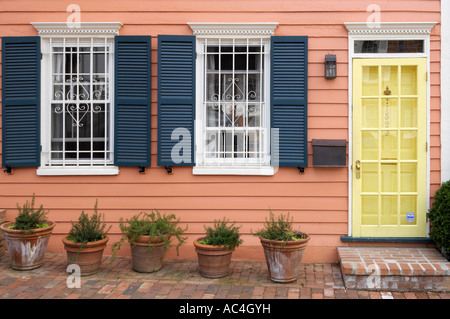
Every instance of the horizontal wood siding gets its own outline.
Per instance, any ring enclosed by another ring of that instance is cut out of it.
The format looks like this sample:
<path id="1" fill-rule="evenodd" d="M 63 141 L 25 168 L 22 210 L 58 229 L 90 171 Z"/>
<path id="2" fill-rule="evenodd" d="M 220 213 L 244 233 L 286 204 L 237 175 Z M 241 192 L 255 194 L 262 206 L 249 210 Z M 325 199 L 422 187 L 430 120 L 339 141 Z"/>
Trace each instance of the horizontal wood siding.
<path id="1" fill-rule="evenodd" d="M 120 167 L 119 176 L 82 176 L 60 177 L 37 176 L 35 168 L 16 168 L 11 176 L 0 171 L 0 209 L 7 209 L 7 220 L 12 220 L 17 214 L 16 205 L 36 194 L 36 204 L 42 204 L 50 211 L 49 218 L 57 222 L 49 247 L 50 251 L 63 253 L 61 239 L 69 230 L 71 220 L 76 220 L 83 209 L 90 214 L 97 198 L 100 212 L 105 214 L 107 222 L 113 224 L 110 244 L 119 239 L 120 233 L 118 222 L 121 217 L 128 218 L 141 211 L 156 209 L 163 213 L 175 213 L 188 228 L 189 241 L 177 257 L 175 250 L 169 252 L 169 258 L 196 258 L 192 241 L 203 234 L 203 226 L 225 216 L 242 226 L 244 243 L 233 256 L 238 259 L 264 259 L 258 239 L 250 233 L 260 228 L 271 210 L 276 213 L 289 213 L 294 218 L 295 226 L 313 235 L 305 255 L 305 262 L 337 262 L 336 246 L 341 245 L 340 236 L 348 234 L 348 168 L 306 168 L 302 175 L 297 168 L 282 168 L 273 176 L 193 176 L 191 167 L 175 167 L 172 176 L 162 167 L 157 167 L 157 34 L 189 35 L 193 34 L 186 22 L 279 22 L 275 35 L 301 35 L 309 37 L 308 74 L 308 161 L 312 167 L 312 139 L 323 138 L 349 139 L 348 82 L 348 34 L 343 22 L 365 22 L 370 14 L 366 10 L 373 0 L 285 0 L 281 1 L 239 0 L 173 0 L 169 1 L 111 0 L 107 2 L 92 0 L 78 0 L 82 22 L 120 22 L 125 25 L 120 29 L 120 35 L 150 35 L 152 39 L 152 95 L 151 168 L 141 175 L 136 168 Z M 398 22 L 433 21 L 438 22 L 431 35 L 431 72 L 430 157 L 431 198 L 439 187 L 440 183 L 440 0 L 378 0 L 382 22 Z M 38 34 L 29 22 L 64 22 L 70 14 L 65 11 L 71 1 L 33 0 L 2 0 L 0 6 L 0 36 L 34 36 Z M 324 78 L 324 56 L 331 52 L 337 55 L 337 78 L 329 81 Z M 120 255 L 129 256 L 129 248 L 122 248 Z"/>

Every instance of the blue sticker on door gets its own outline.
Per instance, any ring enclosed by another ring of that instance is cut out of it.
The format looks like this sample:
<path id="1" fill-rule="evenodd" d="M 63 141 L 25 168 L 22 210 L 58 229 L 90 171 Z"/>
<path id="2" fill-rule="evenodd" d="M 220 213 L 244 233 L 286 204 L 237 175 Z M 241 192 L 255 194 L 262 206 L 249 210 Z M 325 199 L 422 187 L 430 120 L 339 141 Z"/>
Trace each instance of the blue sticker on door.
<path id="1" fill-rule="evenodd" d="M 413 223 L 415 220 L 415 213 L 413 212 L 407 212 L 406 215 L 406 221 L 410 223 Z"/>

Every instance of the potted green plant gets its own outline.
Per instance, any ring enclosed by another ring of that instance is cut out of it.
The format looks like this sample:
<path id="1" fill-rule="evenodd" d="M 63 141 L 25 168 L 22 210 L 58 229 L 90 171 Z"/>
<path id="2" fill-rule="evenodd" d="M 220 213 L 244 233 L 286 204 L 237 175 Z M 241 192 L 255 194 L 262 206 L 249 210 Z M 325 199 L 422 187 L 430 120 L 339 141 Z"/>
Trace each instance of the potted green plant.
<path id="1" fill-rule="evenodd" d="M 430 237 L 440 249 L 442 254 L 448 259 L 450 260 L 450 181 L 446 181 L 441 185 L 440 189 L 436 191 L 434 198 L 435 200 L 433 204 L 431 210 L 430 208 L 427 214 L 427 217 L 431 224 Z"/>
<path id="2" fill-rule="evenodd" d="M 187 227 L 183 229 L 179 225 L 179 219 L 173 214 L 160 214 L 157 210 L 150 213 L 142 212 L 125 221 L 122 217 L 120 220 L 120 228 L 123 234 L 122 238 L 118 242 L 114 243 L 112 248 L 113 252 L 113 259 L 123 243 L 126 241 L 130 244 L 131 250 L 132 267 L 134 271 L 148 273 L 157 271 L 161 269 L 166 252 L 171 247 L 176 247 L 177 253 L 180 246 L 185 243 L 187 238 L 182 236 L 187 229 Z M 173 244 L 174 236 L 177 240 L 177 244 Z"/>
<path id="3" fill-rule="evenodd" d="M 17 203 L 18 215 L 13 222 L 8 222 L 4 223 L 0 226 L 4 236 L 11 262 L 11 268 L 18 270 L 29 270 L 38 268 L 42 265 L 49 239 L 55 225 L 55 223 L 47 220 L 48 211 L 45 211 L 42 204 L 38 209 L 34 209 L 35 199 L 35 194 L 33 194 L 31 203 L 27 200 L 25 204 L 21 207 Z"/>
<path id="4" fill-rule="evenodd" d="M 81 277 L 96 274 L 100 267 L 104 250 L 109 240 L 108 232 L 112 227 L 107 228 L 104 215 L 97 213 L 97 207 L 98 201 L 95 202 L 94 211 L 90 218 L 83 210 L 80 216 L 77 223 L 71 222 L 72 226 L 68 235 L 62 239 L 63 244 L 66 251 L 69 264 L 77 264 L 80 268 Z"/>
<path id="5" fill-rule="evenodd" d="M 198 256 L 199 270 L 201 275 L 208 278 L 218 278 L 226 276 L 229 272 L 229 268 L 231 261 L 232 252 L 243 242 L 239 232 L 240 227 L 236 227 L 234 223 L 229 223 L 229 220 L 225 219 L 218 221 L 215 220 L 213 227 L 209 226 L 204 226 L 206 231 L 206 236 L 197 239 L 193 243 Z"/>
<path id="6" fill-rule="evenodd" d="M 293 218 L 290 218 L 289 213 L 285 215 L 283 214 L 276 216 L 270 210 L 270 215 L 263 226 L 265 227 L 252 235 L 258 236 L 263 247 L 266 261 L 268 267 L 270 279 L 276 282 L 291 282 L 296 280 L 299 274 L 301 262 L 304 252 L 310 238 L 308 234 L 293 229 Z"/>

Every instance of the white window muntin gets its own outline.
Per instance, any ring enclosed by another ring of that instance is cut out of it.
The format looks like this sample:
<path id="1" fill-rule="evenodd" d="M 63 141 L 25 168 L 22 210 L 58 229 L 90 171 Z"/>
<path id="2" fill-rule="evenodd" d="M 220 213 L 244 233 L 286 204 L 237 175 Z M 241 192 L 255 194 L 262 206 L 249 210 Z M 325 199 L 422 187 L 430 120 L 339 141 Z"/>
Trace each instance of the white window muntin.
<path id="1" fill-rule="evenodd" d="M 84 37 L 75 38 L 51 37 L 45 38 L 44 45 L 45 76 L 42 83 L 49 84 L 43 86 L 46 96 L 43 109 L 47 125 L 43 127 L 45 139 L 43 146 L 43 167 L 103 167 L 112 165 L 113 153 L 113 93 L 113 42 L 111 37 Z M 103 114 L 103 123 L 96 122 L 103 125 L 102 133 L 95 135 L 95 117 Z M 67 58 L 76 58 L 77 62 L 70 65 L 78 69 L 66 71 Z M 95 61 L 100 57 L 104 60 L 96 65 L 103 68 L 102 72 L 94 72 Z M 88 58 L 89 69 L 80 70 L 81 60 Z M 60 123 L 55 123 L 53 118 L 56 114 L 60 114 Z M 88 136 L 79 133 L 83 130 L 91 131 Z M 103 143 L 104 146 L 100 149 L 93 144 Z M 65 149 L 70 144 L 75 145 L 75 149 Z M 81 149 L 79 145 L 84 145 L 85 149 Z M 60 145 L 56 150 L 55 145 Z"/>
<path id="2" fill-rule="evenodd" d="M 238 168 L 270 166 L 269 144 L 270 112 L 269 105 L 269 61 L 270 43 L 267 37 L 253 38 L 229 37 L 207 38 L 198 41 L 197 55 L 201 62 L 197 64 L 200 70 L 198 70 L 201 100 L 197 103 L 197 121 L 201 122 L 200 131 L 201 137 L 197 139 L 197 166 L 212 167 L 231 167 Z M 228 59 L 232 59 L 232 70 L 222 70 L 222 59 L 225 54 Z M 236 56 L 245 56 L 245 69 L 240 68 L 236 69 Z M 252 76 L 259 80 L 256 90 L 252 90 L 249 80 Z M 207 66 L 214 61 L 219 63 L 215 70 Z M 255 68 L 249 68 L 251 60 L 259 65 Z M 211 118 L 211 110 L 215 110 L 217 114 L 216 118 Z M 211 83 L 210 78 L 215 76 L 215 84 Z M 249 119 L 253 114 L 253 122 L 250 126 Z M 206 141 L 211 141 L 211 137 L 215 137 L 214 144 Z M 215 91 L 211 90 L 211 85 L 217 86 Z"/>

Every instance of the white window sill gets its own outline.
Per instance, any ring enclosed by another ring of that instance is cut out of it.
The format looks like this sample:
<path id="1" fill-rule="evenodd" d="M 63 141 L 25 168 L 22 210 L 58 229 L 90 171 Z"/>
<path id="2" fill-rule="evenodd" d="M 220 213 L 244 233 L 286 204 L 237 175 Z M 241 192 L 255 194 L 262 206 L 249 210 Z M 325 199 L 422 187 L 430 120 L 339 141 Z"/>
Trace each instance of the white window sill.
<path id="1" fill-rule="evenodd" d="M 269 176 L 273 176 L 275 172 L 274 168 L 269 166 L 259 167 L 234 167 L 224 166 L 216 167 L 218 166 L 211 167 L 207 167 L 204 166 L 200 167 L 193 167 L 193 175 L 254 175 Z"/>
<path id="2" fill-rule="evenodd" d="M 108 167 L 82 167 L 76 168 L 72 167 L 68 168 L 56 167 L 41 167 L 37 169 L 37 175 L 42 176 L 53 176 L 76 175 L 81 175 L 79 176 L 88 175 L 119 175 L 119 168 L 115 166 L 110 166 Z"/>

